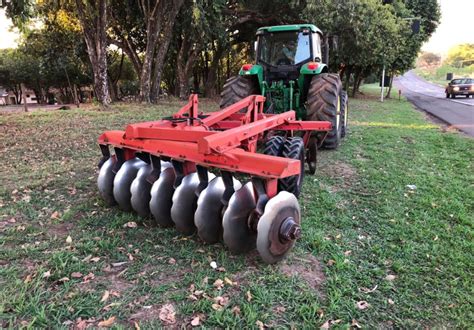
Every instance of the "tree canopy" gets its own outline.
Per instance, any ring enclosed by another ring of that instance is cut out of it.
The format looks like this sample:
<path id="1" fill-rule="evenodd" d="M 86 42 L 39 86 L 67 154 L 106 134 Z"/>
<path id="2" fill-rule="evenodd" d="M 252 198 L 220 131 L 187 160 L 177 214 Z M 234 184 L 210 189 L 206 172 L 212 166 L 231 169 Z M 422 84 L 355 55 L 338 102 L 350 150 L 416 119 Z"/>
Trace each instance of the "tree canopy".
<path id="1" fill-rule="evenodd" d="M 54 1 L 12 0 L 7 5 L 7 14 L 24 33 L 24 43 L 17 51 L 35 60 L 41 74 L 41 88 L 45 90 L 52 86 L 66 89 L 93 82 L 97 99 L 104 104 L 136 92 L 142 101 L 155 102 L 163 92 L 185 98 L 190 88 L 201 89 L 208 97 L 216 95 L 227 78 L 235 74 L 243 63 L 253 61 L 253 45 L 256 29 L 262 26 L 307 22 L 316 24 L 325 34 L 324 42 L 331 46 L 329 64 L 332 72 L 339 72 L 347 88 L 351 87 L 354 94 L 364 78 L 385 68 L 393 75 L 406 71 L 413 66 L 422 45 L 435 30 L 440 18 L 439 6 L 436 0 L 395 0 L 388 4 L 381 0 L 264 0 L 260 1 L 234 0 L 166 0 L 137 1 L 83 0 Z M 468 45 L 450 55 L 454 64 L 471 54 Z M 28 22 L 33 19 L 42 22 L 41 29 L 29 28 Z"/>

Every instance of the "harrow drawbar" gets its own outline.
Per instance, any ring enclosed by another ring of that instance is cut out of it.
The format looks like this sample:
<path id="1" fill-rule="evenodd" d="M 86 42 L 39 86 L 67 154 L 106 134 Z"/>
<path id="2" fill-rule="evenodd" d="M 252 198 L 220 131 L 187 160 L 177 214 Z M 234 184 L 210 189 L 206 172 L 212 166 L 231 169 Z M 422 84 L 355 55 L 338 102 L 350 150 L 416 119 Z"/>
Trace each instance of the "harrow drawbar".
<path id="1" fill-rule="evenodd" d="M 103 156 L 99 164 L 98 189 L 107 205 L 117 205 L 124 211 L 134 211 L 142 217 L 152 217 L 157 225 L 166 227 L 173 226 L 184 235 L 197 234 L 206 243 L 212 244 L 221 241 L 234 253 L 243 253 L 256 247 L 265 263 L 274 263 L 282 259 L 301 235 L 300 223 L 301 215 L 297 199 L 304 171 L 305 153 L 317 149 L 313 136 L 316 131 L 320 142 L 331 128 L 331 123 L 322 121 L 296 121 L 294 110 L 278 114 L 267 114 L 263 112 L 265 97 L 257 95 L 250 96 L 222 110 L 210 113 L 200 113 L 198 109 L 198 96 L 192 93 L 187 105 L 175 114 L 162 120 L 128 125 L 124 131 L 107 131 L 100 136 L 98 141 Z M 257 153 L 257 147 L 265 140 L 264 153 Z M 240 182 L 244 176 L 251 176 L 247 183 Z M 302 136 L 294 136 L 297 131 L 302 131 Z"/>

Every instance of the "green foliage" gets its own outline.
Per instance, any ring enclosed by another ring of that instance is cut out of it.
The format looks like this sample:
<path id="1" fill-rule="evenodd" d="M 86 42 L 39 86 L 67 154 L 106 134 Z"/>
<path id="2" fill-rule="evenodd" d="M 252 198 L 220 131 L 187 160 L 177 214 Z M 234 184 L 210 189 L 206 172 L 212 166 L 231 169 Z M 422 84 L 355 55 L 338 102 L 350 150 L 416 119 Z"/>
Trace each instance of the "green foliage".
<path id="1" fill-rule="evenodd" d="M 454 66 L 459 68 L 465 66 L 469 65 L 474 64 L 474 43 L 468 44 L 463 44 L 455 46 L 448 52 L 448 56 L 445 62 L 446 64 Z"/>
<path id="2" fill-rule="evenodd" d="M 306 20 L 313 22 L 325 32 L 331 36 L 336 36 L 338 41 L 338 48 L 332 52 L 329 64 L 333 71 L 341 69 L 346 73 L 346 83 L 353 73 L 356 80 L 381 71 L 383 64 L 394 73 L 406 71 L 413 65 L 423 42 L 427 40 L 434 30 L 440 18 L 438 5 L 436 0 L 396 0 L 390 5 L 384 5 L 378 0 L 310 0 L 308 4 L 308 11 L 306 11 Z M 411 24 L 415 18 L 420 20 L 422 29 L 417 35 L 411 29 Z"/>

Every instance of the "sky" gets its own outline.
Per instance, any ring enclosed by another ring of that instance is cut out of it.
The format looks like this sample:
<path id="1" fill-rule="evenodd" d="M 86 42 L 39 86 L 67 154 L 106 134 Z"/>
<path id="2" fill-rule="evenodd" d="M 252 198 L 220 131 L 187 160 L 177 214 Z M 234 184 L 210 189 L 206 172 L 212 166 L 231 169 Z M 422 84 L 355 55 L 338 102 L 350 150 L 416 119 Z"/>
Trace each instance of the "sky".
<path id="1" fill-rule="evenodd" d="M 463 43 L 474 43 L 474 0 L 438 0 L 441 7 L 441 22 L 429 41 L 423 45 L 422 49 L 426 51 L 437 53 L 445 56 L 449 49 L 456 45 Z"/>
<path id="2" fill-rule="evenodd" d="M 436 31 L 431 38 L 422 48 L 423 50 L 445 55 L 449 49 L 458 44 L 465 43 L 474 43 L 474 0 L 437 0 L 440 4 L 442 17 L 441 22 Z M 4 9 L 0 9 L 0 49 L 5 48 L 11 48 L 16 46 L 16 41 L 18 37 L 18 33 L 9 31 L 12 23 L 5 16 Z"/>

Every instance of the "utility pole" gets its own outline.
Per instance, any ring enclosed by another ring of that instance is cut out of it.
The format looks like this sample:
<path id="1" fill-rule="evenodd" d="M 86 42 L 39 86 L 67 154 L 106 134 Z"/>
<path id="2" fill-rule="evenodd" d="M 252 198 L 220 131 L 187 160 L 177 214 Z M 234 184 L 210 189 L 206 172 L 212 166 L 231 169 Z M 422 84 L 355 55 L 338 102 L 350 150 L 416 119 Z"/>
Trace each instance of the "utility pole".
<path id="1" fill-rule="evenodd" d="M 381 102 L 384 102 L 384 93 L 385 77 L 385 65 L 384 63 L 382 72 L 381 87 Z"/>

